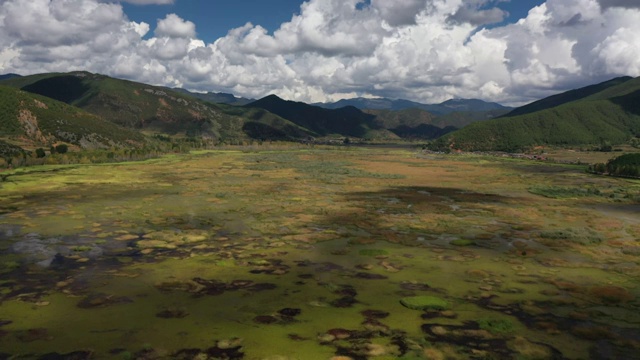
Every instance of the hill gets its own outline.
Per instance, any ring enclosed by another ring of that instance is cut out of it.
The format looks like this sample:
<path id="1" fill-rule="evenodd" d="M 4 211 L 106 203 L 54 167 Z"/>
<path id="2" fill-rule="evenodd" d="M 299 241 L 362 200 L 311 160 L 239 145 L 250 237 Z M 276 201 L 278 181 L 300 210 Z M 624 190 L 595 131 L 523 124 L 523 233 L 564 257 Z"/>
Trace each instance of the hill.
<path id="1" fill-rule="evenodd" d="M 137 131 L 123 128 L 77 108 L 49 98 L 36 95 L 10 87 L 0 86 L 0 138 L 14 144 L 19 144 L 26 148 L 44 146 L 49 146 L 58 142 L 70 143 L 85 149 L 119 147 L 135 147 L 143 145 L 145 141 L 145 137 Z"/>
<path id="2" fill-rule="evenodd" d="M 19 77 L 21 77 L 22 76 L 17 74 L 11 73 L 7 74 L 0 75 L 0 81 L 5 80 L 11 79 Z"/>
<path id="3" fill-rule="evenodd" d="M 545 108 L 562 98 L 557 96 L 541 100 L 538 104 L 543 104 L 543 109 L 529 112 L 533 108 L 525 109 L 523 115 L 505 117 L 472 124 L 460 130 L 445 136 L 432 145 L 437 149 L 449 148 L 465 150 L 485 150 L 518 151 L 534 146 L 543 145 L 571 146 L 600 144 L 606 142 L 617 144 L 626 142 L 635 136 L 640 136 L 640 78 L 628 80 L 623 79 L 614 79 L 606 85 L 595 85 L 599 91 L 594 92 L 594 86 L 575 90 L 564 96 L 565 101 L 572 97 L 577 100 L 562 102 L 560 106 Z"/>
<path id="4" fill-rule="evenodd" d="M 629 77 L 619 77 L 605 82 L 569 91 L 548 97 L 515 109 L 503 116 L 506 117 L 510 117 L 527 114 L 559 106 L 571 102 L 586 98 L 601 92 L 607 89 L 624 83 L 634 78 Z"/>
<path id="5" fill-rule="evenodd" d="M 438 116 L 424 110 L 415 108 L 400 110 L 362 110 L 366 113 L 376 116 L 376 121 L 380 123 L 383 127 L 391 129 L 396 126 L 404 125 L 407 126 L 416 126 L 422 124 L 426 124 L 433 125 L 440 128 L 462 128 L 474 122 L 491 119 L 501 115 L 507 110 L 496 110 L 472 112 L 455 112 Z"/>
<path id="6" fill-rule="evenodd" d="M 284 139 L 292 140 L 307 136 L 309 132 L 267 111 L 258 111 L 254 109 L 230 107 L 201 100 L 189 95 L 158 87 L 86 72 L 42 74 L 5 80 L 1 84 L 17 87 L 29 92 L 49 97 L 80 108 L 111 122 L 129 128 L 138 129 L 150 133 L 161 133 L 174 135 L 198 137 L 228 141 L 253 138 Z"/>
<path id="7" fill-rule="evenodd" d="M 476 99 L 451 99 L 439 104 L 425 104 L 401 99 L 395 100 L 384 98 L 376 98 L 372 99 L 364 98 L 355 98 L 353 99 L 345 99 L 332 103 L 320 103 L 314 105 L 330 109 L 336 109 L 347 106 L 352 106 L 362 110 L 392 110 L 396 111 L 414 108 L 423 110 L 431 113 L 435 115 L 444 115 L 456 112 L 483 112 L 497 110 L 510 110 L 512 109 L 496 103 L 491 103 Z"/>
<path id="8" fill-rule="evenodd" d="M 439 118 L 424 110 L 413 108 L 395 111 L 391 110 L 363 110 L 364 113 L 375 116 L 374 122 L 377 126 L 388 130 L 400 138 L 409 139 L 418 139 L 429 140 L 438 138 L 452 131 L 458 130 L 457 128 L 440 122 L 436 122 Z"/>
<path id="9" fill-rule="evenodd" d="M 395 111 L 391 110 L 360 110 L 352 106 L 335 109 L 328 109 L 299 102 L 287 101 L 273 95 L 271 95 L 247 105 L 249 107 L 263 108 L 314 132 L 315 136 L 337 135 L 368 139 L 418 139 L 429 140 L 437 138 L 457 129 L 439 121 L 434 124 L 436 117 L 432 114 L 424 110 L 413 108 Z"/>
<path id="10" fill-rule="evenodd" d="M 236 95 L 225 93 L 216 93 L 212 92 L 202 93 L 192 92 L 184 89 L 178 88 L 174 88 L 170 90 L 172 90 L 184 94 L 206 101 L 213 103 L 219 104 L 219 103 L 237 106 L 241 106 L 246 105 L 256 100 L 239 97 L 234 96 Z"/>
<path id="11" fill-rule="evenodd" d="M 286 101 L 274 95 L 271 95 L 251 103 L 245 106 L 252 108 L 259 108 L 267 110 L 311 131 L 317 136 L 337 135 L 364 138 L 373 130 L 384 130 L 374 120 L 374 116 L 366 114 L 354 107 L 345 107 L 338 109 L 326 109 L 300 102 Z"/>

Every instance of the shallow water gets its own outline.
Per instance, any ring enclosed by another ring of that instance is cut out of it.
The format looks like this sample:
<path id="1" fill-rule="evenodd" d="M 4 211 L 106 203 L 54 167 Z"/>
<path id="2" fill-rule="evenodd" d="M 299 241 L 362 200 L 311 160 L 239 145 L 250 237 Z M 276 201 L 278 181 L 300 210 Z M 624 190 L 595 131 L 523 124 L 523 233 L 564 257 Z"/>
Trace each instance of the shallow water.
<path id="1" fill-rule="evenodd" d="M 468 157 L 423 159 L 406 150 L 354 149 L 265 152 L 258 153 L 224 152 L 181 156 L 150 162 L 78 167 L 16 176 L 0 190 L 1 303 L 0 308 L 0 353 L 36 359 L 59 354 L 57 358 L 170 359 L 329 359 L 336 355 L 356 359 L 518 358 L 523 359 L 637 358 L 640 352 L 639 281 L 640 232 L 634 200 L 598 197 L 550 199 L 527 192 L 532 184 L 578 187 L 592 177 L 579 170 L 535 173 L 535 164 L 526 163 L 526 173 L 513 166 L 513 161 Z M 399 300 L 415 296 L 435 297 L 447 303 L 447 308 L 408 309 Z M 596 179 L 628 194 L 640 194 L 639 184 L 616 179 Z"/>

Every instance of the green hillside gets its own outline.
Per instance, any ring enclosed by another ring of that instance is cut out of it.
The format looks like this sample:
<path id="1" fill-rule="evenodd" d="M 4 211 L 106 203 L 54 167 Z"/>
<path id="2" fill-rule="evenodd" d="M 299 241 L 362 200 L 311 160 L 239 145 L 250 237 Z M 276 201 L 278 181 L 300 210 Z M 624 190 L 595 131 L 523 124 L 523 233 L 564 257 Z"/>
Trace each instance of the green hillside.
<path id="1" fill-rule="evenodd" d="M 423 124 L 427 124 L 434 125 L 434 121 L 436 116 L 424 110 L 416 108 L 409 108 L 411 109 L 397 110 L 384 109 L 380 110 L 373 110 L 369 109 L 363 110 L 364 113 L 375 116 L 375 123 L 382 127 L 389 129 L 397 128 L 401 126 L 416 127 Z"/>
<path id="2" fill-rule="evenodd" d="M 576 101 L 571 101 L 559 106 L 518 116 L 500 118 L 472 124 L 460 130 L 440 138 L 432 147 L 439 149 L 450 148 L 469 151 L 480 150 L 519 151 L 533 146 L 544 145 L 570 146 L 599 144 L 606 142 L 617 144 L 629 141 L 632 137 L 640 135 L 640 78 L 636 78 L 605 89 Z"/>
<path id="3" fill-rule="evenodd" d="M 308 132 L 292 123 L 268 112 L 213 104 L 191 96 L 162 88 L 85 72 L 75 72 L 66 74 L 44 74 L 29 76 L 3 81 L 2 84 L 18 87 L 26 91 L 52 98 L 80 108 L 111 122 L 126 127 L 152 133 L 209 138 L 218 140 L 258 138 L 263 139 L 283 139 L 292 140 L 307 136 Z"/>
<path id="4" fill-rule="evenodd" d="M 140 146 L 145 142 L 144 136 L 138 132 L 118 126 L 80 109 L 52 99 L 5 86 L 0 86 L 0 138 L 13 143 L 20 143 L 27 147 L 36 146 L 48 146 L 60 141 L 76 145 L 82 148 L 99 148 Z"/>
<path id="5" fill-rule="evenodd" d="M 521 107 L 517 108 L 505 115 L 505 117 L 510 117 L 527 114 L 559 106 L 568 103 L 595 96 L 602 95 L 606 98 L 611 97 L 606 95 L 608 89 L 622 88 L 619 85 L 623 84 L 634 78 L 628 77 L 620 77 L 605 82 L 565 92 L 542 99 Z"/>
<path id="6" fill-rule="evenodd" d="M 476 122 L 497 118 L 505 114 L 510 109 L 493 109 L 495 110 L 479 111 L 467 111 L 455 112 L 439 116 L 433 122 L 435 126 L 443 127 L 452 126 L 458 128 L 462 128 Z"/>

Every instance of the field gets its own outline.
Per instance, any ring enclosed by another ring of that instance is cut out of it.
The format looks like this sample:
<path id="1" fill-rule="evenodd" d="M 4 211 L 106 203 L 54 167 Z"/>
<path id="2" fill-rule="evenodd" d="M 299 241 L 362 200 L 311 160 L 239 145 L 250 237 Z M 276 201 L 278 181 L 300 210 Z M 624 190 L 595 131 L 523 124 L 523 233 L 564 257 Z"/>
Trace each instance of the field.
<path id="1" fill-rule="evenodd" d="M 300 148 L 198 152 L 133 163 L 23 168 L 2 176 L 0 199 L 0 359 L 334 359 L 634 359 L 640 352 L 640 181 L 586 174 L 585 167 L 469 155 L 433 155 L 407 149 L 335 148 Z"/>

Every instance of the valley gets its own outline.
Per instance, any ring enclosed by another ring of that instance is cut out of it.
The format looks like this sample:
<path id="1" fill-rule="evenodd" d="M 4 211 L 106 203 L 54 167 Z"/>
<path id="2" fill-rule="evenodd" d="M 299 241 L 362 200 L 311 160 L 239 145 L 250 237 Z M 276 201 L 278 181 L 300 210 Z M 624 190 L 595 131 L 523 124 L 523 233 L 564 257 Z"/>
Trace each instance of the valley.
<path id="1" fill-rule="evenodd" d="M 0 360 L 640 360 L 640 0 L 384 0 L 185 1 L 181 0 L 0 0 Z"/>
<path id="2" fill-rule="evenodd" d="M 637 219 L 640 181 L 587 174 L 585 166 L 466 154 L 445 155 L 404 148 L 331 147 L 288 144 L 257 147 L 240 147 L 167 155 L 141 162 L 38 166 L 11 170 L 0 186 L 0 297 L 0 357 L 24 359 L 433 359 L 504 358 L 539 359 L 632 358 L 640 351 L 639 284 L 640 225 Z M 568 159 L 574 155 L 565 151 L 555 156 Z"/>

